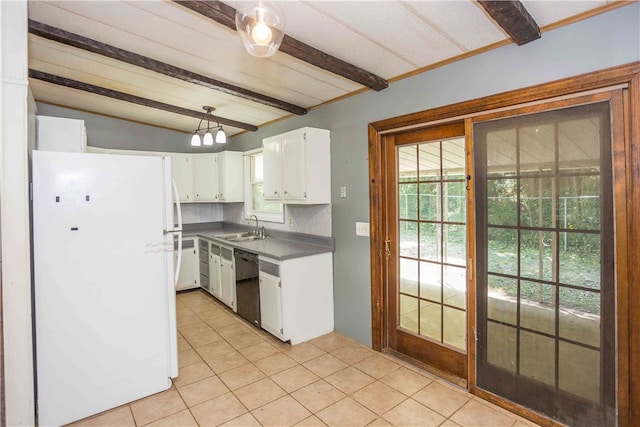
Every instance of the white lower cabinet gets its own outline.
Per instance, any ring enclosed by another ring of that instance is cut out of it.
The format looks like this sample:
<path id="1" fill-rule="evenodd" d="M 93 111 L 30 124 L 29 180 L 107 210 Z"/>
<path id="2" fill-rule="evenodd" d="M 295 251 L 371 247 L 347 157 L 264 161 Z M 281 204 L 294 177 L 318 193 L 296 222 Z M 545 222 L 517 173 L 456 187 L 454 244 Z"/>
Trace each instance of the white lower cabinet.
<path id="1" fill-rule="evenodd" d="M 184 239 L 181 256 L 181 264 L 178 279 L 176 286 L 176 290 L 182 290 L 195 288 L 199 286 L 198 267 L 199 260 L 197 254 L 197 238 L 191 239 Z M 177 243 L 174 247 L 174 267 L 177 268 L 177 260 L 178 256 Z"/>
<path id="2" fill-rule="evenodd" d="M 262 328 L 284 341 L 290 341 L 292 345 L 306 341 L 333 331 L 334 327 L 334 317 L 332 253 L 325 253 L 316 255 L 279 261 L 260 256 L 260 306 Z"/>
<path id="3" fill-rule="evenodd" d="M 222 299 L 221 286 L 221 271 L 220 248 L 217 244 L 212 243 L 210 246 L 209 257 L 209 275 L 210 287 L 209 291 L 212 295 L 218 299 Z"/>
<path id="4" fill-rule="evenodd" d="M 220 248 L 220 280 L 221 294 L 219 300 L 234 310 L 234 312 L 237 311 L 236 305 L 235 278 L 233 256 L 233 249 L 222 246 Z"/>
<path id="5" fill-rule="evenodd" d="M 259 277 L 260 309 L 261 327 L 275 336 L 286 341 L 284 334 L 282 323 L 282 312 L 281 283 L 278 277 L 260 270 Z M 261 266 L 264 267 L 265 262 L 261 260 Z"/>
<path id="6" fill-rule="evenodd" d="M 207 286 L 202 285 L 202 287 L 223 303 L 231 308 L 236 312 L 235 271 L 234 269 L 233 248 L 222 246 L 217 243 L 200 238 L 201 242 L 206 242 L 206 245 L 200 245 L 200 272 L 201 282 L 207 281 Z M 202 255 L 206 249 L 206 258 Z"/>

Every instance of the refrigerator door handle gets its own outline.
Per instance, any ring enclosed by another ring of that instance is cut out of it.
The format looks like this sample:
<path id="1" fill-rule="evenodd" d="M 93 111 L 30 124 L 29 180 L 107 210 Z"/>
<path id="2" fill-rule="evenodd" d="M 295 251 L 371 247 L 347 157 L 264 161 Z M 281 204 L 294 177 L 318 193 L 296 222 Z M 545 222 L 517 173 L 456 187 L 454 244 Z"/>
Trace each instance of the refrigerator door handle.
<path id="1" fill-rule="evenodd" d="M 182 231 L 182 225 L 183 227 L 182 220 L 181 207 L 180 198 L 175 179 L 172 178 L 172 182 L 173 190 L 175 197 L 177 212 L 177 219 L 178 221 L 177 228 L 174 229 L 174 231 Z"/>
<path id="2" fill-rule="evenodd" d="M 181 268 L 182 256 L 182 220 L 180 200 L 179 194 L 176 183 L 174 179 L 172 179 L 172 183 L 173 189 L 175 196 L 176 202 L 177 218 L 178 222 L 177 227 L 173 230 L 177 232 L 178 242 L 178 249 L 176 266 L 175 270 L 174 285 L 177 287 L 179 276 Z"/>

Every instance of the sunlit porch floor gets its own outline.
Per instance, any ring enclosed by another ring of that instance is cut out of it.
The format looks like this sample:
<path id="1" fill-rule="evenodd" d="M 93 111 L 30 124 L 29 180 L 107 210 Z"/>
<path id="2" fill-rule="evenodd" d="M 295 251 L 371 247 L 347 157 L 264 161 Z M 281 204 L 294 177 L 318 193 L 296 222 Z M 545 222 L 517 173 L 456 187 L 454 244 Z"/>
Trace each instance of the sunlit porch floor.
<path id="1" fill-rule="evenodd" d="M 367 426 L 502 426 L 519 427 L 536 425 L 527 420 L 476 397 L 463 390 L 399 360 L 378 352 L 335 332 L 295 346 L 280 342 L 269 334 L 250 325 L 202 291 L 195 291 L 178 294 L 178 337 L 180 376 L 174 380 L 171 389 L 80 421 L 73 425 L 136 426 L 152 425 L 163 426 Z"/>

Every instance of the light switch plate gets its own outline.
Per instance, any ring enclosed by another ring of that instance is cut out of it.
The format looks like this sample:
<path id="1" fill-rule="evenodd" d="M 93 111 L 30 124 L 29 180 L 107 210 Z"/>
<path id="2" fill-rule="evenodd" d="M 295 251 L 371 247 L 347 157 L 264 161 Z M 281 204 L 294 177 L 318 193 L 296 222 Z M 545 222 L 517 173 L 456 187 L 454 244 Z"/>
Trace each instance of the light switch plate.
<path id="1" fill-rule="evenodd" d="M 347 187 L 345 186 L 341 186 L 340 189 L 340 197 L 342 198 L 346 198 L 347 196 Z"/>
<path id="2" fill-rule="evenodd" d="M 356 222 L 356 236 L 368 236 L 370 235 L 369 228 L 370 224 L 367 222 Z"/>

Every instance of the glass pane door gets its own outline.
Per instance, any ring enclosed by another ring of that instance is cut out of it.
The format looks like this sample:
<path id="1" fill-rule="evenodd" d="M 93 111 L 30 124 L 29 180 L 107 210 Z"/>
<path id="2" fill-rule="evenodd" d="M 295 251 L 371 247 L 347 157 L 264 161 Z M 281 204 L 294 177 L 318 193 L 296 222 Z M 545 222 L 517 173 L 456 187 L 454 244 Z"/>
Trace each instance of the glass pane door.
<path id="1" fill-rule="evenodd" d="M 463 137 L 449 140 L 420 143 L 398 147 L 398 196 L 400 259 L 399 317 L 400 327 L 421 336 L 464 352 L 466 348 L 466 218 L 465 142 Z"/>
<path id="2" fill-rule="evenodd" d="M 451 379 L 462 383 L 466 382 L 468 366 L 467 355 L 467 327 L 466 220 L 467 216 L 466 161 L 466 151 L 463 121 L 403 132 L 389 138 L 385 147 L 388 171 L 387 196 L 391 202 L 386 205 L 389 227 L 388 277 L 387 332 L 389 349 L 429 366 Z"/>
<path id="3" fill-rule="evenodd" d="M 614 320 L 613 217 L 610 113 L 609 102 L 592 104 L 478 123 L 474 125 L 474 148 L 476 179 L 477 305 L 478 316 L 477 379 L 478 386 L 571 425 L 606 425 L 615 419 Z"/>

